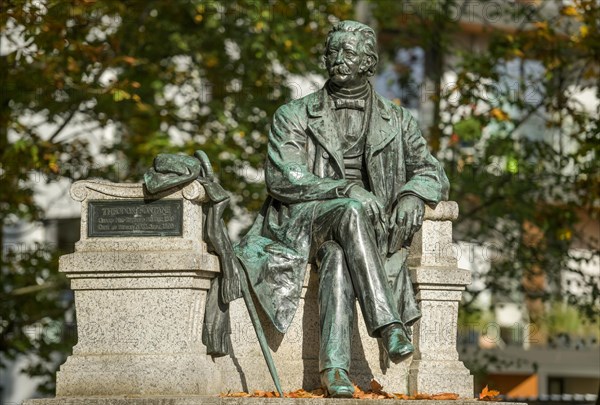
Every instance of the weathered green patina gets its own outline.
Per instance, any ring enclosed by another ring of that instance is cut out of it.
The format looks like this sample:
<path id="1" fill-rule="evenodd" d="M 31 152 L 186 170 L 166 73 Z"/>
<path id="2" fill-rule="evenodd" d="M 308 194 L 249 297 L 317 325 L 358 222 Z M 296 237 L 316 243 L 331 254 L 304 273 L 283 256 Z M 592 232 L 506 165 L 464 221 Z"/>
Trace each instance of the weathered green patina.
<path id="1" fill-rule="evenodd" d="M 383 339 L 383 346 L 390 360 L 398 362 L 414 351 L 407 328 L 420 317 L 406 266 L 407 247 L 422 223 L 425 203 L 433 207 L 448 196 L 448 180 L 440 164 L 431 154 L 416 122 L 409 112 L 377 94 L 366 80 L 374 73 L 378 59 L 374 31 L 366 25 L 344 20 L 334 26 L 327 39 L 325 59 L 330 78 L 321 90 L 280 107 L 274 116 L 270 133 L 266 169 L 266 183 L 269 195 L 251 229 L 234 248 L 234 256 L 220 216 L 229 196 L 214 181 L 206 155 L 197 151 L 196 158 L 168 155 L 160 155 L 146 177 L 146 185 L 151 192 L 197 179 L 203 183 L 212 202 L 207 215 L 207 239 L 220 257 L 223 273 L 213 284 L 208 296 L 203 331 L 203 341 L 212 355 L 224 355 L 230 352 L 228 302 L 243 294 L 251 314 L 255 314 L 244 277 L 240 277 L 240 261 L 247 274 L 249 284 L 270 320 L 279 331 L 286 332 L 297 310 L 307 265 L 312 262 L 319 271 L 320 363 L 321 382 L 331 397 L 350 397 L 355 389 L 348 376 L 350 365 L 350 347 L 355 304 L 358 299 L 369 335 Z M 259 324 L 254 323 L 279 392 L 278 380 Z"/>
<path id="2" fill-rule="evenodd" d="M 448 181 L 441 165 L 430 153 L 416 121 L 407 111 L 374 92 L 366 79 L 373 73 L 378 60 L 374 32 L 368 26 L 350 20 L 337 23 L 328 36 L 325 59 L 330 78 L 321 90 L 284 105 L 275 114 L 270 131 L 266 169 L 266 180 L 269 196 L 250 231 L 234 249 L 247 272 L 251 286 L 267 315 L 279 331 L 286 332 L 296 312 L 307 267 L 310 262 L 317 264 L 320 281 L 319 299 L 321 332 L 320 365 L 322 382 L 331 396 L 346 397 L 352 395 L 353 388 L 347 375 L 350 364 L 350 342 L 354 302 L 358 299 L 369 333 L 374 337 L 382 337 L 390 360 L 399 361 L 413 350 L 406 328 L 420 317 L 405 263 L 406 249 L 414 233 L 421 226 L 425 203 L 432 207 L 447 197 Z"/>

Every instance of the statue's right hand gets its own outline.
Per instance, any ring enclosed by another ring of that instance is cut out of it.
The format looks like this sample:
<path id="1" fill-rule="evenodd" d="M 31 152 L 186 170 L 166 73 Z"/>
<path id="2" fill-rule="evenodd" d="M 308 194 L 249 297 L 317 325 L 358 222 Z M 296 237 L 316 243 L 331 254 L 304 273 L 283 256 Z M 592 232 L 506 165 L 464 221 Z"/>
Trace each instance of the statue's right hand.
<path id="1" fill-rule="evenodd" d="M 368 191 L 358 185 L 353 185 L 347 193 L 348 197 L 356 200 L 360 202 L 365 210 L 368 216 L 372 219 L 374 223 L 378 221 L 384 224 L 387 224 L 387 220 L 384 207 L 383 205 L 375 195 Z"/>

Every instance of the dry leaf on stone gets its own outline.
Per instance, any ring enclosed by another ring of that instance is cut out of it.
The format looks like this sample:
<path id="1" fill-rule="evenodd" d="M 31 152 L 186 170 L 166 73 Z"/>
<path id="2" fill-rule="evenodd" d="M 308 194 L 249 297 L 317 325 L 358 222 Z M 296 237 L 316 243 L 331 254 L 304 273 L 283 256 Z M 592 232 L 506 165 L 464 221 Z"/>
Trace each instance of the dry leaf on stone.
<path id="1" fill-rule="evenodd" d="M 455 393 L 441 393 L 437 394 L 434 394 L 432 397 L 433 400 L 454 400 L 458 399 L 459 395 Z"/>
<path id="2" fill-rule="evenodd" d="M 393 394 L 383 391 L 383 387 L 379 382 L 374 379 L 372 379 L 370 383 L 371 392 L 378 394 L 386 399 L 395 399 L 395 397 Z"/>
<path id="3" fill-rule="evenodd" d="M 361 388 L 354 384 L 355 390 L 353 398 L 360 399 L 396 399 L 395 395 L 387 393 L 382 390 L 383 386 L 374 379 L 370 383 L 370 390 L 365 392 Z"/>
<path id="4" fill-rule="evenodd" d="M 490 390 L 487 385 L 486 385 L 483 389 L 479 395 L 479 399 L 483 401 L 498 401 L 500 400 L 499 396 L 500 392 L 496 390 Z"/>
<path id="5" fill-rule="evenodd" d="M 288 398 L 323 398 L 324 394 L 323 390 L 319 389 L 311 391 L 306 391 L 302 389 L 300 389 L 295 391 L 284 393 L 284 396 Z"/>
<path id="6" fill-rule="evenodd" d="M 325 394 L 324 390 L 320 388 L 315 390 L 310 391 L 311 394 L 318 397 L 323 397 Z"/>
<path id="7" fill-rule="evenodd" d="M 372 379 L 370 383 L 370 387 L 372 392 L 379 393 L 381 393 L 383 388 L 383 387 L 379 382 L 374 379 Z"/>
<path id="8" fill-rule="evenodd" d="M 233 392 L 235 393 L 227 392 L 229 393 L 224 393 L 220 394 L 220 396 L 225 397 L 248 397 L 252 396 L 248 393 L 246 392 Z"/>
<path id="9" fill-rule="evenodd" d="M 355 390 L 353 396 L 355 398 L 361 398 L 362 395 L 364 395 L 364 391 L 363 391 L 355 384 L 353 384 Z"/>

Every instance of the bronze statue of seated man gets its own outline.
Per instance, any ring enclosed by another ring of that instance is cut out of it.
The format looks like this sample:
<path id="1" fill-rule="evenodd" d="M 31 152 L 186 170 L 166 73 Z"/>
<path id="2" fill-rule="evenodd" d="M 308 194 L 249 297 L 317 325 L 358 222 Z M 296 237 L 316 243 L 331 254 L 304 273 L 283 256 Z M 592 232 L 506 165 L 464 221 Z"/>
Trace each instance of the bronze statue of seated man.
<path id="1" fill-rule="evenodd" d="M 319 275 L 320 345 L 320 380 L 331 397 L 351 397 L 355 389 L 349 378 L 352 327 L 355 304 L 358 300 L 370 337 L 381 338 L 390 361 L 398 362 L 413 352 L 407 328 L 420 316 L 404 262 L 394 259 L 421 226 L 425 204 L 433 206 L 447 197 L 448 181 L 440 164 L 431 154 L 415 120 L 407 111 L 376 93 L 368 81 L 375 71 L 378 60 L 375 32 L 369 27 L 353 20 L 336 23 L 327 37 L 325 60 L 329 79 L 321 90 L 281 106 L 274 115 L 270 133 L 266 166 L 266 182 L 269 196 L 251 229 L 236 247 L 236 253 L 248 274 L 251 287 L 269 318 L 280 332 L 286 332 L 297 309 L 307 264 L 315 262 Z"/>

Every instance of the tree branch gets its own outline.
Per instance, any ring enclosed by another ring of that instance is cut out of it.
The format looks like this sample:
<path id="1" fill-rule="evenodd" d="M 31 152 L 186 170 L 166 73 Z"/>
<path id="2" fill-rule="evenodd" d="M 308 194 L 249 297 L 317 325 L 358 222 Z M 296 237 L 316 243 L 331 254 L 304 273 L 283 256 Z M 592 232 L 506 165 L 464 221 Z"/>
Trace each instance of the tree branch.
<path id="1" fill-rule="evenodd" d="M 69 123 L 77 112 L 78 112 L 78 108 L 72 109 L 68 116 L 52 135 L 50 137 L 48 140 L 49 142 L 53 142 L 55 139 Z"/>

